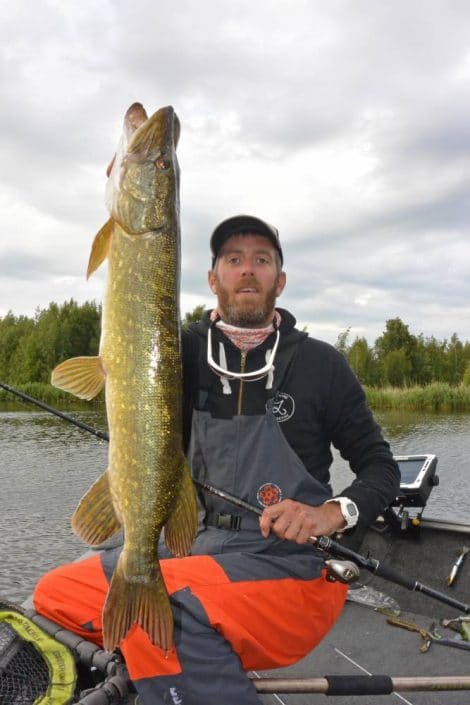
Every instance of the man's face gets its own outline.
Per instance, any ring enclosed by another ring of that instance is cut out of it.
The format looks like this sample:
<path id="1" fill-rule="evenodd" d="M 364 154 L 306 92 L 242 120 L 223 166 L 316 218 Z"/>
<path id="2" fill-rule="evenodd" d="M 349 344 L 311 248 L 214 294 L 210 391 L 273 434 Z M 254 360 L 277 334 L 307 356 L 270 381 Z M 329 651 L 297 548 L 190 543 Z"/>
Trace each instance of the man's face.
<path id="1" fill-rule="evenodd" d="M 233 235 L 225 242 L 220 251 L 213 270 L 209 271 L 208 279 L 210 288 L 217 297 L 219 314 L 225 322 L 235 326 L 251 328 L 262 327 L 269 324 L 273 317 L 275 301 L 284 289 L 286 278 L 284 272 L 279 272 L 276 251 L 269 239 L 257 234 L 248 233 Z"/>

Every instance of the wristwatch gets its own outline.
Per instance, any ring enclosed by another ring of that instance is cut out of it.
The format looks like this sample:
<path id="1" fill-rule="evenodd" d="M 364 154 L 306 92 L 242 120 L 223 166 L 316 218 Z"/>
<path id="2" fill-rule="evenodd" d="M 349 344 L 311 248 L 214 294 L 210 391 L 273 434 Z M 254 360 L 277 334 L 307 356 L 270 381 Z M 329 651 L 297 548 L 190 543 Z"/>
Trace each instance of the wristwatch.
<path id="1" fill-rule="evenodd" d="M 353 527 L 357 524 L 359 516 L 359 512 L 356 503 L 347 497 L 343 497 L 339 496 L 326 501 L 326 503 L 335 502 L 340 505 L 341 512 L 346 524 L 343 530 L 348 529 Z"/>

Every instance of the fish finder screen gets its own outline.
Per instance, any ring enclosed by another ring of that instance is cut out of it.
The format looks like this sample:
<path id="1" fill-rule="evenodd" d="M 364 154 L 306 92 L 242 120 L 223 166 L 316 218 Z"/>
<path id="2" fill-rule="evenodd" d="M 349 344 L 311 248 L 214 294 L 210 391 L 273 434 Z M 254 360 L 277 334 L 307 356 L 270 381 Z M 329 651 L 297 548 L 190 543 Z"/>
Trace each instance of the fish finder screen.
<path id="1" fill-rule="evenodd" d="M 409 485 L 414 483 L 423 467 L 423 466 L 427 458 L 419 458 L 415 459 L 409 459 L 405 461 L 396 461 L 398 462 L 401 474 L 401 485 Z"/>

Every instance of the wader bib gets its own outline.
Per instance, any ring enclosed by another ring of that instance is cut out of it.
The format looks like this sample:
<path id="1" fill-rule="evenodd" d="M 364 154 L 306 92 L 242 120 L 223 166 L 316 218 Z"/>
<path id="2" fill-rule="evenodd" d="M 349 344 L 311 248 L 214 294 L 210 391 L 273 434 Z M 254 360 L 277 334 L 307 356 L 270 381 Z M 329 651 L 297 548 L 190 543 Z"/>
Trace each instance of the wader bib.
<path id="1" fill-rule="evenodd" d="M 273 399 L 268 399 L 265 416 L 235 416 L 230 419 L 215 419 L 206 411 L 194 410 L 190 449 L 190 461 L 193 475 L 195 479 L 226 491 L 258 507 L 262 508 L 288 498 L 312 505 L 320 505 L 332 496 L 330 488 L 324 486 L 308 473 L 301 461 L 287 442 L 273 413 Z M 310 544 L 303 546 L 284 541 L 271 534 L 266 540 L 260 533 L 258 515 L 235 507 L 221 498 L 202 491 L 203 499 L 200 503 L 200 519 L 199 532 L 192 549 L 192 554 L 221 554 L 240 551 L 283 556 L 296 554 L 292 562 L 296 566 L 300 554 L 308 556 L 310 566 L 316 565 L 316 575 L 320 575 L 322 563 L 318 553 Z"/>
<path id="2" fill-rule="evenodd" d="M 161 568 L 171 601 L 175 620 L 175 648 L 167 655 L 151 644 L 145 632 L 135 624 L 120 646 L 143 704 L 206 705 L 210 702 L 222 702 L 226 705 L 259 705 L 261 701 L 246 674 L 246 670 L 269 669 L 289 665 L 299 660 L 318 644 L 340 614 L 346 595 L 346 585 L 327 582 L 322 574 L 324 560 L 314 547 L 280 540 L 272 534 L 266 539 L 260 534 L 258 515 L 236 508 L 214 495 L 200 495 L 199 530 L 190 557 L 165 559 L 166 549 L 161 545 Z M 312 477 L 287 442 L 273 414 L 273 401 L 270 397 L 264 415 L 216 419 L 206 410 L 194 410 L 189 454 L 194 477 L 261 507 L 289 498 L 313 505 L 322 503 L 331 496 L 331 490 Z M 101 639 L 101 611 L 120 549 L 112 549 L 86 560 L 59 568 L 45 576 L 38 585 L 35 594 L 36 609 L 71 630 L 99 643 Z M 77 597 L 73 603 L 70 598 L 71 591 Z"/>

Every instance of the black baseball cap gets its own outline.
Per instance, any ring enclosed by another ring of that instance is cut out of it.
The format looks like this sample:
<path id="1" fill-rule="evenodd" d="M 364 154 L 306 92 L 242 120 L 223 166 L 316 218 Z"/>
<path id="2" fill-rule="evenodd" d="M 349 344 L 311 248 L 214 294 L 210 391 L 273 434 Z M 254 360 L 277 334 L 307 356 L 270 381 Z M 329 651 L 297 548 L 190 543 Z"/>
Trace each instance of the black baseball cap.
<path id="1" fill-rule="evenodd" d="M 283 255 L 280 243 L 278 230 L 273 226 L 262 220 L 256 217 L 248 215 L 238 215 L 229 218 L 223 221 L 216 227 L 211 236 L 210 241 L 210 245 L 213 257 L 212 262 L 213 267 L 219 252 L 224 243 L 233 235 L 245 232 L 249 232 L 261 235 L 268 238 L 279 254 L 281 261 L 283 265 Z"/>

